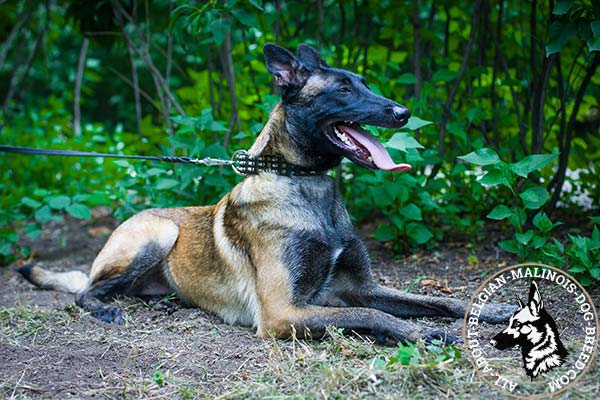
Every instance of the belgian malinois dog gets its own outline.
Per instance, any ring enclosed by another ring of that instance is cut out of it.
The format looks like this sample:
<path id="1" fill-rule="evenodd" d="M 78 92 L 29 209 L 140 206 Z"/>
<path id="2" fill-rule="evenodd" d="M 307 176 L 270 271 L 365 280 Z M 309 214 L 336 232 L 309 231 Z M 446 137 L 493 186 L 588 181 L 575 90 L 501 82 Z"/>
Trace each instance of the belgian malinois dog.
<path id="1" fill-rule="evenodd" d="M 360 75 L 328 66 L 317 51 L 306 45 L 299 45 L 297 57 L 287 50 L 274 44 L 266 44 L 264 54 L 267 68 L 282 91 L 282 100 L 273 110 L 264 128 L 248 152 L 251 157 L 275 157 L 292 166 L 292 174 L 281 174 L 263 170 L 248 176 L 214 206 L 146 210 L 133 216 L 114 231 L 93 263 L 89 277 L 80 272 L 53 273 L 29 266 L 20 270 L 27 279 L 41 287 L 76 293 L 76 303 L 95 317 L 106 322 L 123 323 L 122 309 L 102 303 L 116 295 L 136 296 L 175 293 L 186 303 L 217 314 L 228 323 L 256 327 L 258 337 L 288 337 L 293 334 L 319 336 L 330 326 L 369 334 L 379 339 L 415 341 L 420 338 L 453 341 L 457 339 L 442 329 L 421 326 L 400 318 L 442 316 L 459 318 L 464 316 L 466 303 L 455 299 L 422 296 L 380 286 L 373 280 L 367 249 L 352 226 L 346 209 L 332 179 L 324 173 L 339 165 L 343 156 L 366 168 L 401 172 L 411 169 L 408 164 L 395 164 L 386 150 L 361 124 L 397 129 L 406 124 L 410 115 L 404 106 L 373 93 Z M 479 318 L 496 323 L 507 321 L 514 307 L 498 305 L 487 309 Z"/>

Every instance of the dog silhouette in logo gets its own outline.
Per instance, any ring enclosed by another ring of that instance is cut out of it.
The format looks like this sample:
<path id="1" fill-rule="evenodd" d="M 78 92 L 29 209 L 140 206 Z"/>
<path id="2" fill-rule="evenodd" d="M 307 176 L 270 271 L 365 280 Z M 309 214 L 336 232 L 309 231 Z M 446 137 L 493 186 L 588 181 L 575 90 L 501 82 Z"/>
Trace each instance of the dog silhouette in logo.
<path id="1" fill-rule="evenodd" d="M 520 347 L 525 371 L 532 381 L 537 376 L 562 365 L 568 353 L 560 339 L 558 330 L 555 322 L 545 309 L 537 284 L 534 280 L 530 285 L 528 303 L 524 304 L 518 299 L 519 310 L 514 313 L 509 321 L 509 326 L 490 340 L 490 344 L 499 350 Z"/>

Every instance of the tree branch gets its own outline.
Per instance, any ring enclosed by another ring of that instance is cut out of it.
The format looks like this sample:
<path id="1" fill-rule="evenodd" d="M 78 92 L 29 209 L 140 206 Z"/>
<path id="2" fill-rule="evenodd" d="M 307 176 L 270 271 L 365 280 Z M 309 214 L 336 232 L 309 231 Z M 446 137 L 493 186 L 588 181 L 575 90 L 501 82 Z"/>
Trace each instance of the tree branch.
<path id="1" fill-rule="evenodd" d="M 29 18 L 31 14 L 31 10 L 28 9 L 20 19 L 16 23 L 11 30 L 0 52 L 0 69 L 2 68 L 6 60 L 9 51 L 15 38 L 16 38 L 22 26 L 26 23 Z"/>
<path id="2" fill-rule="evenodd" d="M 73 104 L 73 128 L 75 136 L 80 136 L 82 132 L 81 127 L 81 111 L 80 102 L 81 92 L 81 88 L 85 67 L 85 62 L 87 54 L 89 44 L 89 40 L 84 37 L 80 50 L 78 63 L 75 81 L 74 89 Z"/>
<path id="3" fill-rule="evenodd" d="M 138 76 L 137 67 L 135 63 L 135 58 L 129 46 L 127 46 L 127 52 L 130 63 L 132 80 L 131 85 L 133 89 L 136 115 L 136 124 L 138 135 L 142 133 L 141 123 L 142 117 L 142 109 L 140 95 L 139 79 Z M 153 99 L 151 102 L 154 105 Z"/>
<path id="4" fill-rule="evenodd" d="M 223 147 L 227 148 L 234 128 L 236 125 L 241 130 L 241 125 L 238 110 L 238 103 L 235 86 L 235 76 L 231 51 L 231 32 L 227 32 L 221 48 L 221 57 L 224 73 L 227 78 L 228 88 L 230 96 L 231 106 L 231 114 L 228 132 L 227 132 L 223 141 Z"/>
<path id="5" fill-rule="evenodd" d="M 46 1 L 46 14 L 44 26 L 37 36 L 35 43 L 24 64 L 23 72 L 19 77 L 18 71 L 19 67 L 16 67 L 10 81 L 6 96 L 2 107 L 2 111 L 5 116 L 9 105 L 18 88 L 27 75 L 31 67 L 33 61 L 48 29 L 50 21 L 49 14 L 48 4 Z"/>
<path id="6" fill-rule="evenodd" d="M 565 139 L 559 158 L 559 164 L 557 172 L 548 186 L 548 189 L 553 192 L 551 200 L 546 209 L 549 214 L 553 212 L 560 197 L 566 174 L 570 152 L 572 137 L 575 124 L 577 120 L 577 115 L 585 94 L 586 89 L 600 63 L 600 52 L 594 52 L 594 57 L 592 63 L 588 68 L 585 76 L 577 92 L 571 114 L 567 125 Z"/>
<path id="7" fill-rule="evenodd" d="M 150 94 L 138 87 L 139 93 L 139 94 L 147 100 L 157 111 L 160 111 L 160 108 Z M 135 84 L 135 83 L 130 80 L 113 67 L 109 66 L 108 69 L 116 75 L 131 87 L 134 88 Z"/>
<path id="8" fill-rule="evenodd" d="M 481 0 L 477 0 L 474 6 L 471 24 L 470 34 L 464 51 L 461 64 L 458 75 L 455 79 L 454 84 L 443 107 L 442 118 L 440 128 L 438 154 L 441 159 L 445 153 L 445 141 L 447 129 L 446 125 L 451 115 L 451 107 L 459 88 L 461 82 L 466 70 L 468 62 L 472 49 L 475 37 L 477 24 L 479 17 L 481 5 Z M 442 167 L 442 161 L 433 167 L 428 179 L 429 180 L 433 179 Z"/>
<path id="9" fill-rule="evenodd" d="M 164 92 L 164 94 L 175 108 L 179 114 L 185 115 L 184 111 L 172 94 L 167 83 L 160 72 L 154 64 L 150 55 L 148 43 L 144 41 L 144 36 L 134 19 L 130 16 L 116 0 L 112 0 L 111 2 L 115 16 L 119 22 L 124 36 L 128 44 L 138 55 L 145 62 L 146 66 L 150 69 L 153 79 Z M 133 26 L 136 31 L 138 40 L 141 42 L 141 47 L 138 47 L 133 40 L 126 28 L 123 19 L 124 16 Z"/>

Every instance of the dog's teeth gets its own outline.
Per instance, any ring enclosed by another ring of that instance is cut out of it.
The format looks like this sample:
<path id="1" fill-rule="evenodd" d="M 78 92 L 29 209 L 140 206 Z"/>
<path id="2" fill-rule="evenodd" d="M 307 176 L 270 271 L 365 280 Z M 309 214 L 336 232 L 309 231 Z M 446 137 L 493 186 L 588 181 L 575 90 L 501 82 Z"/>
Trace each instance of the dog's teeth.
<path id="1" fill-rule="evenodd" d="M 348 137 L 346 134 L 337 129 L 337 127 L 335 127 L 333 128 L 334 132 L 338 138 L 339 139 L 345 144 L 350 147 L 355 147 L 353 143 Z"/>

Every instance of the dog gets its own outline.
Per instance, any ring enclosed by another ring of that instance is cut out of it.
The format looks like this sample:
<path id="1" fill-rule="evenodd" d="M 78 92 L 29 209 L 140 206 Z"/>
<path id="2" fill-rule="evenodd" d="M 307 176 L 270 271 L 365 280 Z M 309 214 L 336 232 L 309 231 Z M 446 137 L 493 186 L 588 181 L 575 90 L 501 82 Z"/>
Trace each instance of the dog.
<path id="1" fill-rule="evenodd" d="M 459 339 L 442 329 L 418 325 L 402 318 L 439 316 L 462 318 L 467 304 L 460 300 L 411 294 L 378 285 L 373 278 L 366 247 L 353 228 L 347 211 L 332 179 L 325 173 L 338 165 L 344 157 L 365 168 L 400 172 L 409 170 L 411 165 L 394 163 L 386 150 L 361 124 L 397 129 L 407 123 L 410 113 L 404 106 L 371 91 L 363 77 L 348 71 L 330 67 L 316 50 L 305 44 L 298 46 L 297 56 L 276 44 L 266 44 L 263 49 L 267 69 L 282 92 L 282 99 L 273 109 L 267 122 L 247 154 L 253 159 L 280 160 L 288 173 L 258 170 L 248 175 L 214 206 L 145 210 L 128 219 L 113 232 L 93 263 L 89 276 L 80 272 L 54 273 L 32 265 L 22 268 L 20 274 L 39 287 L 76 293 L 76 304 L 100 320 L 119 324 L 124 322 L 121 308 L 103 303 L 115 296 L 162 295 L 175 292 L 186 303 L 218 315 L 227 323 L 254 327 L 259 337 L 321 336 L 329 326 L 371 335 L 379 340 L 410 341 L 439 339 L 450 343 Z M 497 304 L 480 317 L 489 322 L 498 323 L 508 320 L 513 308 Z"/>
<path id="2" fill-rule="evenodd" d="M 520 346 L 523 362 L 523 367 L 531 380 L 539 375 L 544 373 L 563 364 L 568 352 L 561 341 L 555 321 L 545 309 L 537 284 L 534 280 L 530 286 L 528 302 L 526 305 L 518 298 L 519 308 L 510 318 L 509 326 L 491 339 L 490 344 L 499 350 L 503 350 Z"/>

